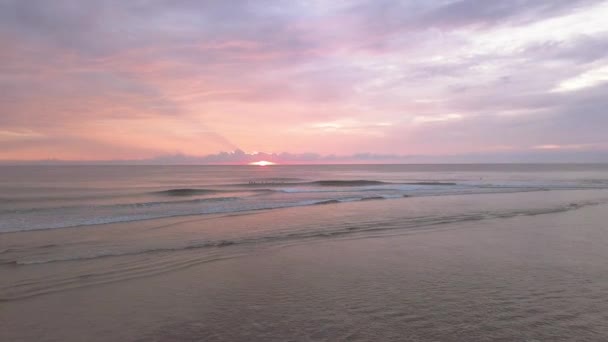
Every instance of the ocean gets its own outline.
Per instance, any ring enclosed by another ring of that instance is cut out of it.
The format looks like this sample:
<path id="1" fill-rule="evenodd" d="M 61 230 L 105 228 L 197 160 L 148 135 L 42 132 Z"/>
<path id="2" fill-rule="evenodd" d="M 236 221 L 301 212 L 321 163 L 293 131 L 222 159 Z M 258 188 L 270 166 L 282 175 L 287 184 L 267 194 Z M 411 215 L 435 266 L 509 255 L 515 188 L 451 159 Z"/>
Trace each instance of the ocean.
<path id="1" fill-rule="evenodd" d="M 0 306 L 0 320 L 7 323 L 0 333 L 2 341 L 155 340 L 258 341 L 371 341 L 600 340 L 608 338 L 608 269 L 605 265 L 607 234 L 605 223 L 608 204 L 608 164 L 468 164 L 458 165 L 125 166 L 0 166 Z"/>
<path id="2" fill-rule="evenodd" d="M 514 192 L 571 189 L 587 189 L 608 188 L 608 165 L 503 165 L 332 165 L 310 166 L 39 166 L 0 167 L 0 232 L 10 232 L 83 226 L 169 217 L 221 213 L 231 213 L 354 201 L 392 199 L 405 197 Z"/>

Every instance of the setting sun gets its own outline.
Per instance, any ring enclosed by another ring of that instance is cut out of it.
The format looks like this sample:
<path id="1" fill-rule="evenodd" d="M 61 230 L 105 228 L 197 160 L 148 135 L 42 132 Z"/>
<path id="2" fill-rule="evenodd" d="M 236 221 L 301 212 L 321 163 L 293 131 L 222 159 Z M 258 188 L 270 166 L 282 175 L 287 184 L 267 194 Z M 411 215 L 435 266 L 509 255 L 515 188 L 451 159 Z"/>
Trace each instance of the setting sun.
<path id="1" fill-rule="evenodd" d="M 53 0 L 0 0 L 0 324 L 0 341 L 299 341 L 310 340 L 395 341 L 608 341 L 608 95 L 608 0 Z"/>
<path id="2" fill-rule="evenodd" d="M 263 161 L 258 161 L 249 163 L 249 165 L 263 166 L 267 166 L 276 165 L 276 163 L 268 161 L 262 160 Z"/>

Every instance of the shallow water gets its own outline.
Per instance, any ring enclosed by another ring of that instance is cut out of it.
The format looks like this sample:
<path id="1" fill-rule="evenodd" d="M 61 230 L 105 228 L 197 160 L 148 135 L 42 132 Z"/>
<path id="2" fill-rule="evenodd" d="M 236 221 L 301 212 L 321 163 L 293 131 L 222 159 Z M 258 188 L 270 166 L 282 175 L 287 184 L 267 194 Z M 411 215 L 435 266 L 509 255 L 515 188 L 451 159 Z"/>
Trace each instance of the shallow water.
<path id="1" fill-rule="evenodd" d="M 605 244 L 608 240 L 608 232 L 597 222 L 605 219 L 604 208 L 595 207 L 549 216 L 520 217 L 499 221 L 477 222 L 465 225 L 458 224 L 449 230 L 427 232 L 387 238 L 362 239 L 297 246 L 270 252 L 251 259 L 226 261 L 222 264 L 210 264 L 200 272 L 183 276 L 191 279 L 217 277 L 221 288 L 203 286 L 206 292 L 193 287 L 181 295 L 195 299 L 192 312 L 175 321 L 168 320 L 138 340 L 174 340 L 261 341 L 553 341 L 605 341 L 608 333 L 608 268 L 601 260 L 606 257 Z"/>
<path id="2" fill-rule="evenodd" d="M 0 233 L 0 341 L 161 341 L 172 340 L 201 341 L 372 341 L 514 341 L 604 341 L 608 335 L 608 270 L 606 262 L 608 192 L 606 166 L 433 165 L 429 166 L 359 166 L 262 168 L 190 167 L 139 167 L 20 169 L 0 169 L 13 180 L 2 179 L 4 202 L 0 202 L 0 225 L 10 232 Z M 239 204 L 218 212 L 208 209 L 220 202 Z M 118 219 L 113 223 L 97 225 L 99 217 Z M 248 210 L 242 203 L 255 203 L 264 210 Z M 84 225 L 66 227 L 93 218 Z M 194 207 L 196 215 L 186 215 Z"/>
<path id="3" fill-rule="evenodd" d="M 401 228 L 347 235 L 251 246 L 229 246 L 218 249 L 213 262 L 202 260 L 151 276 L 128 278 L 97 284 L 85 283 L 29 297 L 11 299 L 2 303 L 0 339 L 10 341 L 412 341 L 604 341 L 608 335 L 608 286 L 606 205 L 594 205 L 563 211 L 446 223 L 418 229 Z M 24 266 L 20 271 L 31 281 L 34 275 L 58 276 L 77 270 L 82 274 L 99 270 L 111 260 L 115 265 L 135 262 L 131 255 L 96 260 L 93 264 L 76 261 Z M 364 212 L 362 203 L 336 204 L 347 208 L 349 223 L 377 213 L 399 217 L 401 208 L 409 199 L 402 199 L 383 209 L 378 201 Z M 226 220 L 223 227 L 236 230 L 270 224 L 280 210 Z M 325 223 L 338 218 L 324 207 L 283 209 L 283 214 L 295 221 L 304 221 L 313 216 Z M 484 202 L 519 201 L 533 203 L 535 193 L 484 195 Z M 473 196 L 453 196 L 442 205 L 471 206 Z M 203 258 L 211 255 L 192 251 L 173 253 L 174 258 Z M 201 222 L 186 223 L 179 230 L 202 228 Z M 168 255 L 152 255 L 150 261 L 162 263 Z M 20 265 L 10 273 L 3 268 L 3 275 L 17 275 Z M 571 196 L 574 192 L 560 192 L 561 196 Z M 448 200 L 444 197 L 420 200 Z"/>

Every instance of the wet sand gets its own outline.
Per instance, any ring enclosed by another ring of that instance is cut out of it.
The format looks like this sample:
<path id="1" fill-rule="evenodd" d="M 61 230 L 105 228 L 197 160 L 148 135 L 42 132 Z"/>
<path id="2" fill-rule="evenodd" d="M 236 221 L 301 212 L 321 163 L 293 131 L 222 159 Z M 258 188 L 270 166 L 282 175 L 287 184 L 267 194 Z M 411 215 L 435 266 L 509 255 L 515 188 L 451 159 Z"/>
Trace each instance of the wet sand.
<path id="1" fill-rule="evenodd" d="M 183 268 L 150 276 L 68 289 L 19 299 L 0 302 L 0 340 L 5 341 L 577 341 L 605 341 L 608 336 L 608 251 L 607 205 L 594 205 L 557 212 L 475 220 L 435 225 L 424 229 L 379 231 L 320 239 L 288 240 L 280 244 L 235 246 L 235 253 L 221 252 L 228 259 L 196 263 Z M 265 226 L 278 213 L 262 213 L 258 215 L 236 217 L 229 228 L 235 231 L 248 227 Z M 404 200 L 383 203 L 342 205 L 343 213 L 360 211 L 364 207 L 388 217 Z M 305 216 L 312 222 L 329 218 L 328 206 L 283 212 L 281 218 Z M 40 265 L 40 272 L 59 273 L 74 267 L 84 267 L 78 262 L 60 262 Z M 482 198 L 478 201 L 508 197 L 510 201 L 539 195 L 516 194 Z M 4 266 L 1 274 L 15 276 L 19 266 Z M 127 226 L 113 226 L 105 234 L 127 233 Z M 463 197 L 443 200 L 466 204 L 472 199 Z M 98 262 L 129 262 L 128 256 Z M 44 233 L 69 235 L 69 231 Z M 186 226 L 195 230 L 196 222 Z"/>

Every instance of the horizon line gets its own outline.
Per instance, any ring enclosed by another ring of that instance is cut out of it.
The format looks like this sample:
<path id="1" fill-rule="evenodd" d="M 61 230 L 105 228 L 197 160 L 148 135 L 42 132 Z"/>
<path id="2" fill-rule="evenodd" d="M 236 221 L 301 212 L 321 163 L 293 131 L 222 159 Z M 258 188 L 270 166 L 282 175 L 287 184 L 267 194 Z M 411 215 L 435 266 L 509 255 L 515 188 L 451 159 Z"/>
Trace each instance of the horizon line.
<path id="1" fill-rule="evenodd" d="M 166 163 L 128 163 L 96 161 L 90 162 L 75 162 L 71 161 L 67 162 L 40 163 L 40 161 L 0 161 L 0 166 L 234 166 L 257 167 L 305 166 L 345 166 L 368 165 L 462 165 L 608 165 L 608 162 L 602 161 L 562 162 L 548 161 L 526 162 L 421 162 L 399 163 L 277 163 L 273 165 L 254 165 L 247 163 L 178 163 L 174 164 Z"/>

